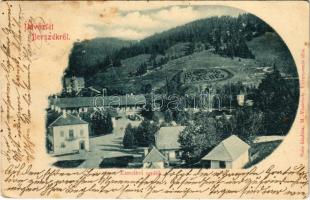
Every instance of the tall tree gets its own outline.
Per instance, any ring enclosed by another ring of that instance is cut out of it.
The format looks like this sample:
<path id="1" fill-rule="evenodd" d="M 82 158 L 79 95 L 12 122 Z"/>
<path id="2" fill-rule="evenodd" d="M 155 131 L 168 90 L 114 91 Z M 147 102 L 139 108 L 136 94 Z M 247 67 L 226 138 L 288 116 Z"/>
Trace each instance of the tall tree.
<path id="1" fill-rule="evenodd" d="M 124 148 L 132 148 L 134 147 L 136 142 L 135 140 L 134 133 L 136 130 L 137 129 L 133 128 L 131 124 L 128 124 L 125 130 L 125 134 L 123 140 L 123 144 Z"/>
<path id="2" fill-rule="evenodd" d="M 169 109 L 165 111 L 164 114 L 164 118 L 165 122 L 169 123 L 172 122 L 173 118 L 172 111 Z"/>
<path id="3" fill-rule="evenodd" d="M 284 80 L 280 73 L 274 65 L 274 71 L 266 76 L 262 81 L 258 88 L 258 94 L 255 100 L 255 106 L 264 113 L 265 134 L 278 134 L 283 135 L 287 133 L 292 124 L 294 120 L 298 104 L 298 89 L 293 87 L 293 92 L 286 82 L 290 80 Z"/>
<path id="4" fill-rule="evenodd" d="M 137 142 L 137 145 L 141 147 L 147 147 L 154 144 L 155 142 L 155 134 L 159 129 L 159 127 L 157 123 L 149 121 L 150 120 L 144 120 L 138 127 L 134 134 L 135 134 L 134 136 Z"/>
<path id="5" fill-rule="evenodd" d="M 197 121 L 193 124 L 186 127 L 180 134 L 178 142 L 179 141 L 180 142 L 183 152 L 182 156 L 184 160 L 188 163 L 195 162 L 199 160 L 207 152 L 215 146 L 221 141 L 221 136 L 217 133 L 216 126 L 216 122 L 213 118 L 209 117 L 202 120 Z"/>
<path id="6" fill-rule="evenodd" d="M 141 88 L 142 93 L 146 94 L 147 93 L 151 93 L 152 91 L 152 85 L 149 83 L 145 84 L 143 84 Z"/>
<path id="7" fill-rule="evenodd" d="M 146 63 L 142 63 L 137 69 L 136 71 L 136 75 L 139 76 L 140 76 L 146 73 L 147 71 L 147 67 Z"/>
<path id="8" fill-rule="evenodd" d="M 153 100 L 151 94 L 146 94 L 145 96 L 146 100 L 146 104 L 144 108 L 142 109 L 141 114 L 144 118 L 148 120 L 152 120 L 154 116 L 153 104 Z"/>
<path id="9" fill-rule="evenodd" d="M 231 133 L 236 135 L 243 140 L 248 143 L 251 144 L 256 137 L 256 136 L 261 134 L 263 131 L 264 126 L 263 123 L 263 118 L 264 116 L 262 112 L 258 110 L 254 110 L 251 108 L 238 108 L 234 116 L 232 116 L 231 121 L 231 122 L 235 124 L 234 130 L 235 131 Z"/>
<path id="10" fill-rule="evenodd" d="M 192 42 L 190 42 L 187 47 L 185 53 L 185 55 L 190 55 L 194 53 L 195 48 L 195 44 Z"/>
<path id="11" fill-rule="evenodd" d="M 94 134 L 97 135 L 108 133 L 112 133 L 113 129 L 113 124 L 111 115 L 109 113 L 105 113 L 97 112 L 92 115 L 91 120 L 92 127 L 94 131 Z"/>

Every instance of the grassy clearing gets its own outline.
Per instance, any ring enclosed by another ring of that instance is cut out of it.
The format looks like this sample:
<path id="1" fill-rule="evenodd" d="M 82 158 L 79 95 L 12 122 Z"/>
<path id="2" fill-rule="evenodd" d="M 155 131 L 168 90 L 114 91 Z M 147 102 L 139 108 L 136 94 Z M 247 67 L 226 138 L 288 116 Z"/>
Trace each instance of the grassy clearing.
<path id="1" fill-rule="evenodd" d="M 256 58 L 252 59 L 233 58 L 223 57 L 205 50 L 175 59 L 170 60 L 165 64 L 155 69 L 148 68 L 148 72 L 141 76 L 132 75 L 141 63 L 147 63 L 151 55 L 149 54 L 142 54 L 128 59 L 122 60 L 122 67 L 116 68 L 110 68 L 105 72 L 99 73 L 94 77 L 102 86 L 110 88 L 125 88 L 126 91 L 135 93 L 140 90 L 141 86 L 149 83 L 152 84 L 153 88 L 158 89 L 164 85 L 166 77 L 169 79 L 181 70 L 208 69 L 220 69 L 225 70 L 232 74 L 229 78 L 213 81 L 214 84 L 222 85 L 231 82 L 246 82 L 252 85 L 257 85 L 264 76 L 266 68 L 271 66 L 275 60 L 281 69 L 285 68 L 292 71 L 293 67 L 286 67 L 295 65 L 289 54 L 289 52 L 278 36 L 274 33 L 267 33 L 248 42 L 249 46 Z M 168 49 L 165 56 L 170 56 L 175 54 L 182 55 L 186 46 L 186 43 L 180 43 Z M 196 83 L 200 85 L 202 83 Z"/>
<path id="2" fill-rule="evenodd" d="M 263 35 L 254 39 L 247 43 L 249 47 L 255 56 L 256 60 L 261 63 L 263 67 L 267 66 L 271 66 L 275 63 L 280 71 L 286 73 L 292 74 L 293 73 L 297 74 L 294 61 L 287 47 L 280 37 L 275 33 L 268 33 L 268 32 Z"/>
<path id="3" fill-rule="evenodd" d="M 55 166 L 61 168 L 75 168 L 82 164 L 85 160 L 61 160 L 63 161 L 58 161 L 53 164 L 53 166 Z"/>
<path id="4" fill-rule="evenodd" d="M 126 168 L 130 162 L 132 162 L 134 158 L 133 156 L 121 156 L 119 157 L 106 158 L 99 164 L 99 168 Z"/>

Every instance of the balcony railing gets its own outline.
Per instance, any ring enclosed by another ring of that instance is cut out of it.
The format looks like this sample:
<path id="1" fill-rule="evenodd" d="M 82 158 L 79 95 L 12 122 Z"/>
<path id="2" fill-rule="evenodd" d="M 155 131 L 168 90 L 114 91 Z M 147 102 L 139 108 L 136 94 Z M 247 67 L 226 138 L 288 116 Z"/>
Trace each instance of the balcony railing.
<path id="1" fill-rule="evenodd" d="M 68 141 L 73 141 L 77 139 L 77 137 L 66 137 L 65 140 Z"/>

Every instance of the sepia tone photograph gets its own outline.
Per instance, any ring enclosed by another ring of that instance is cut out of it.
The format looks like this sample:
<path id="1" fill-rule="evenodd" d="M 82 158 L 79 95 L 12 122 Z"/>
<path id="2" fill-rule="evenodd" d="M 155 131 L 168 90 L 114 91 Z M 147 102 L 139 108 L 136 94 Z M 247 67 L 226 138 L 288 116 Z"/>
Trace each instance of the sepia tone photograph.
<path id="1" fill-rule="evenodd" d="M 309 3 L 302 1 L 38 1 L 1 1 L 0 6 L 0 139 L 0 178 L 1 198 L 63 198 L 67 199 L 96 198 L 119 199 L 305 199 L 309 196 L 308 150 L 309 116 Z"/>
<path id="2" fill-rule="evenodd" d="M 68 64 L 63 72 L 61 92 L 50 94 L 46 111 L 46 149 L 48 154 L 57 160 L 50 165 L 61 168 L 176 168 L 239 169 L 252 167 L 267 157 L 277 148 L 288 133 L 296 116 L 299 99 L 299 80 L 294 60 L 287 46 L 275 30 L 259 17 L 233 7 L 210 5 L 195 6 L 170 6 L 139 11 L 129 11 L 118 14 L 120 23 L 103 25 L 92 24 L 90 20 L 88 25 L 98 31 L 103 36 L 74 42 L 68 57 Z M 142 19 L 138 24 L 125 23 L 131 18 Z M 173 18 L 174 13 L 184 13 L 185 18 Z"/>

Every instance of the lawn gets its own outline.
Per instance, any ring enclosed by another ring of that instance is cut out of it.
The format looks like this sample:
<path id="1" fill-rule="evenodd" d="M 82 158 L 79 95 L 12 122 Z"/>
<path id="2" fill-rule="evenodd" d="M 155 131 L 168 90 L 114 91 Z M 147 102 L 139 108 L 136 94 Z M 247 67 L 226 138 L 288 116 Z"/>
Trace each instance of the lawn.
<path id="1" fill-rule="evenodd" d="M 282 72 L 289 73 L 296 73 L 296 70 L 293 58 L 290 54 L 290 52 L 287 48 L 285 44 L 281 39 L 276 33 L 270 33 L 268 32 L 263 35 L 254 39 L 247 43 L 249 47 L 255 56 L 256 60 L 261 63 L 263 67 L 267 66 L 271 66 L 275 63 L 276 64 L 278 69 Z M 298 74 L 292 74 L 291 75 L 295 76 Z"/>
<path id="2" fill-rule="evenodd" d="M 157 57 L 173 57 L 177 59 L 170 59 L 167 63 L 160 66 L 153 70 L 149 61 L 151 54 L 142 54 L 122 60 L 122 67 L 112 67 L 99 73 L 95 74 L 87 84 L 108 88 L 113 93 L 141 93 L 141 87 L 147 84 L 151 84 L 154 90 L 162 88 L 166 83 L 166 78 L 171 79 L 174 75 L 180 71 L 200 70 L 204 69 L 209 71 L 205 75 L 209 77 L 195 83 L 194 86 L 206 86 L 211 84 L 221 85 L 240 81 L 252 85 L 258 85 L 266 73 L 266 69 L 272 70 L 272 65 L 275 63 L 281 72 L 292 73 L 293 76 L 297 74 L 294 65 L 294 61 L 285 45 L 279 36 L 274 33 L 266 33 L 263 35 L 255 38 L 247 43 L 249 47 L 255 56 L 255 59 L 245 59 L 237 57 L 233 58 L 225 57 L 215 54 L 207 50 L 195 51 L 193 54 L 185 56 L 184 52 L 187 47 L 187 43 L 178 43 L 166 50 L 165 55 L 157 55 Z M 147 73 L 141 76 L 135 76 L 136 69 L 143 63 L 149 64 Z M 216 81 L 212 80 L 214 76 Z M 220 77 L 215 78 L 219 75 Z"/>
<path id="3" fill-rule="evenodd" d="M 134 157 L 132 156 L 120 156 L 118 157 L 104 158 L 100 164 L 99 163 L 99 168 L 127 168 L 129 163 L 133 161 L 134 159 Z"/>
<path id="4" fill-rule="evenodd" d="M 102 72 L 95 75 L 94 78 L 97 85 L 103 85 L 108 88 L 118 88 L 122 90 L 126 93 L 130 92 L 135 93 L 139 92 L 141 85 L 151 83 L 154 89 L 157 89 L 163 86 L 166 82 L 166 76 L 169 80 L 177 73 L 182 70 L 193 70 L 195 71 L 204 70 L 208 71 L 207 75 L 213 76 L 219 74 L 225 76 L 222 78 L 216 78 L 216 81 L 212 81 L 213 83 L 220 84 L 231 82 L 243 81 L 252 82 L 255 84 L 261 80 L 261 77 L 253 77 L 253 74 L 257 72 L 261 73 L 260 64 L 253 59 L 244 59 L 236 58 L 232 59 L 227 57 L 223 57 L 204 50 L 200 52 L 196 52 L 191 55 L 185 56 L 175 59 L 170 60 L 165 64 L 155 69 L 149 70 L 146 74 L 139 76 L 129 75 L 129 72 L 134 72 L 141 62 L 147 62 L 150 55 L 144 54 L 123 60 L 122 59 L 123 67 L 114 68 L 109 68 L 106 72 Z M 200 82 L 196 84 L 201 84 Z"/>
<path id="5" fill-rule="evenodd" d="M 82 164 L 85 160 L 61 160 L 63 161 L 58 161 L 53 164 L 53 166 L 55 166 L 61 168 L 75 168 Z"/>

